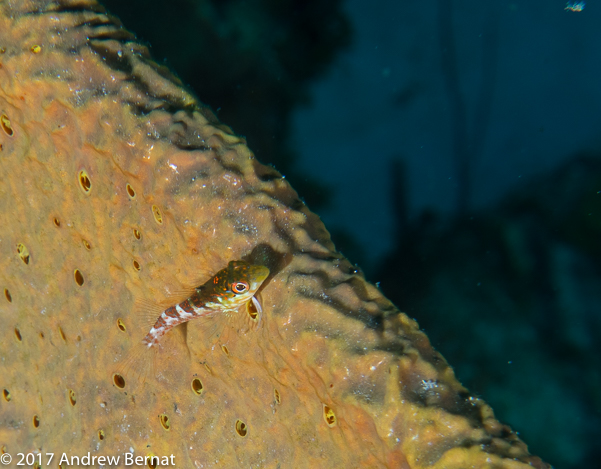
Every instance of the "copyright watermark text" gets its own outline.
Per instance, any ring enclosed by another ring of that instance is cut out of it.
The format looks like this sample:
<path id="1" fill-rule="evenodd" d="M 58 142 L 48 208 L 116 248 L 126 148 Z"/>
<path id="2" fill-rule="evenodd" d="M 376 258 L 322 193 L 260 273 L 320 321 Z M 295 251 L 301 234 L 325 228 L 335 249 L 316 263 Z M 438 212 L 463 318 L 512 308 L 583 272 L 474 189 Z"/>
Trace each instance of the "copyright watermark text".
<path id="1" fill-rule="evenodd" d="M 122 463 L 126 466 L 152 466 L 156 467 L 165 466 L 175 466 L 174 455 L 166 456 L 157 456 L 153 455 L 141 456 L 136 456 L 132 453 L 127 452 L 122 455 L 113 456 L 93 455 L 89 452 L 85 455 L 81 456 L 71 456 L 64 453 L 60 454 L 50 453 L 17 453 L 15 460 L 16 466 L 33 466 L 36 462 L 41 466 L 50 466 L 51 462 L 55 460 L 55 464 L 59 464 L 63 467 L 74 466 L 93 466 L 100 465 L 109 467 L 113 466 L 117 466 Z M 5 465 L 10 464 L 13 460 L 12 456 L 8 453 L 4 453 L 0 455 L 0 464 Z"/>

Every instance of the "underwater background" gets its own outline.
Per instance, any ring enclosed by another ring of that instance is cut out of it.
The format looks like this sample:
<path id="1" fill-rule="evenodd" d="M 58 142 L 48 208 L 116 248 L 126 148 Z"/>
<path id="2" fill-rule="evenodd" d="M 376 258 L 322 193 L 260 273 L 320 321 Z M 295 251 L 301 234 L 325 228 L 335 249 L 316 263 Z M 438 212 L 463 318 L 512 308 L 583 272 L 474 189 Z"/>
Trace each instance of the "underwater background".
<path id="1" fill-rule="evenodd" d="M 486 2 L 446 0 L 416 2 L 398 1 L 175 0 L 168 2 L 110 0 L 102 2 L 150 47 L 154 57 L 165 63 L 236 132 L 244 135 L 258 159 L 279 169 L 328 226 L 338 249 L 367 274 L 400 309 L 416 319 L 465 385 L 492 405 L 498 419 L 517 431 L 533 452 L 558 468 L 595 467 L 601 456 L 601 263 L 601 140 L 600 135 L 601 9 L 591 1 L 580 11 L 568 11 L 563 1 Z"/>

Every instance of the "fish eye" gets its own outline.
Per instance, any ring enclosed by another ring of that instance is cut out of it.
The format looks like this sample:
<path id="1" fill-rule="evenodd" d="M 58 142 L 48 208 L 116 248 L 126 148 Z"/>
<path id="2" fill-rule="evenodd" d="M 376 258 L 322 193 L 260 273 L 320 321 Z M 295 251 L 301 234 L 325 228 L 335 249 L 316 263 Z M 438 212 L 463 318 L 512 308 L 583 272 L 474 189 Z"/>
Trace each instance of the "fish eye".
<path id="1" fill-rule="evenodd" d="M 241 281 L 237 282 L 233 282 L 232 287 L 233 292 L 240 294 L 245 292 L 248 291 L 249 287 L 248 283 Z"/>

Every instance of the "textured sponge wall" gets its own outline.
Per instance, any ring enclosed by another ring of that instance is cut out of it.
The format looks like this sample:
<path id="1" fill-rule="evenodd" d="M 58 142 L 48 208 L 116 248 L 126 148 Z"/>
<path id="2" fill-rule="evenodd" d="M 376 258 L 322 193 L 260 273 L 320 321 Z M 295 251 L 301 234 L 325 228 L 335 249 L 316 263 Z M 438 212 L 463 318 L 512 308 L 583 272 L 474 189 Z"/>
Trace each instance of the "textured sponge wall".
<path id="1" fill-rule="evenodd" d="M 508 428 L 497 422 L 487 404 L 467 393 L 415 323 L 399 312 L 336 251 L 319 219 L 306 208 L 278 172 L 257 162 L 243 141 L 215 118 L 166 70 L 153 63 L 145 49 L 94 1 L 40 1 L 0 2 L 0 391 L 0 448 L 2 452 L 110 456 L 137 455 L 173 456 L 177 467 L 382 467 L 493 468 L 545 467 Z M 136 297 L 163 303 L 186 285 L 203 282 L 233 259 L 267 265 L 272 273 L 260 290 L 264 313 L 259 327 L 245 327 L 242 320 L 214 334 L 198 320 L 170 335 L 186 340 L 168 340 L 157 356 L 153 375 L 142 385 L 120 370 L 120 363 L 148 331 L 133 311 Z M 57 458 L 47 467 L 59 467 Z"/>

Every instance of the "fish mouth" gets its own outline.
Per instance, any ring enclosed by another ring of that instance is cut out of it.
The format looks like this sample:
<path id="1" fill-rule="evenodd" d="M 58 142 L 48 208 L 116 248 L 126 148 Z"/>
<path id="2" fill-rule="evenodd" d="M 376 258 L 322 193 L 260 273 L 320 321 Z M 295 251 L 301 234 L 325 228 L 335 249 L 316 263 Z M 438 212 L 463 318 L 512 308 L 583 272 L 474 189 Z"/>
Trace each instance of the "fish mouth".
<path id="1" fill-rule="evenodd" d="M 257 290 L 269 275 L 271 271 L 267 267 L 260 265 L 256 265 L 251 267 L 250 276 L 252 279 L 252 290 Z"/>

